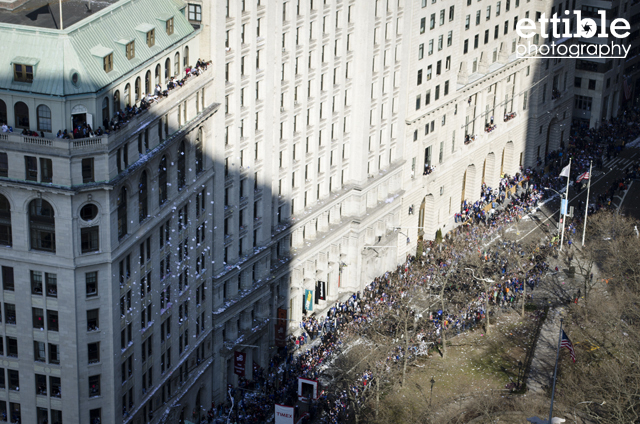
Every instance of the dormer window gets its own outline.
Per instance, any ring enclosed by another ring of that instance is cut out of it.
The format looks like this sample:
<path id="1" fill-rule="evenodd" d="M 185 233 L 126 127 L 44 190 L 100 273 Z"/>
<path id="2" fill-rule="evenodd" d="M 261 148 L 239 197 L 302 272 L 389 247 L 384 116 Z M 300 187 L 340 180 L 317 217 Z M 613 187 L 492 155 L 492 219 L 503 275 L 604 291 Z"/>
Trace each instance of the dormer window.
<path id="1" fill-rule="evenodd" d="M 168 35 L 172 35 L 174 32 L 174 18 L 169 18 L 166 22 L 166 31 Z"/>
<path id="2" fill-rule="evenodd" d="M 33 66 L 29 65 L 19 64 L 14 64 L 14 81 L 32 83 L 33 79 Z"/>
<path id="3" fill-rule="evenodd" d="M 113 70 L 113 54 L 111 53 L 104 56 L 103 61 L 103 65 L 104 71 L 108 73 L 109 72 Z"/>
<path id="4" fill-rule="evenodd" d="M 126 44 L 126 53 L 127 59 L 131 60 L 132 59 L 135 57 L 135 41 L 132 41 Z"/>
<path id="5" fill-rule="evenodd" d="M 155 44 L 155 29 L 152 29 L 146 33 L 146 38 L 148 47 L 153 47 Z"/>

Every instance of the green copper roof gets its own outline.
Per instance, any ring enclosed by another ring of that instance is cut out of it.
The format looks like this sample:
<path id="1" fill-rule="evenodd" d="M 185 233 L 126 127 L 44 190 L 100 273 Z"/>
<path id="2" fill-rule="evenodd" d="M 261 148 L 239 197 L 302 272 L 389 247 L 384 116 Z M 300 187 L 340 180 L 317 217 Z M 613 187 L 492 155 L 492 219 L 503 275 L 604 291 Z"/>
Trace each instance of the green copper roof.
<path id="1" fill-rule="evenodd" d="M 122 0 L 61 31 L 8 24 L 0 24 L 0 70 L 0 88 L 5 89 L 60 96 L 97 92 L 146 61 L 153 58 L 195 31 L 180 10 L 183 3 L 178 0 Z M 32 83 L 13 81 L 13 62 L 34 66 L 34 78 Z M 126 47 L 121 40 L 135 40 L 135 57 L 130 60 L 126 58 Z M 113 69 L 108 73 L 104 71 L 103 57 L 113 52 Z M 174 31 L 172 35 L 166 34 L 166 23 L 162 20 L 168 16 L 174 16 Z M 155 28 L 155 46 L 147 47 L 146 32 Z M 78 73 L 76 85 L 71 83 L 73 73 Z"/>

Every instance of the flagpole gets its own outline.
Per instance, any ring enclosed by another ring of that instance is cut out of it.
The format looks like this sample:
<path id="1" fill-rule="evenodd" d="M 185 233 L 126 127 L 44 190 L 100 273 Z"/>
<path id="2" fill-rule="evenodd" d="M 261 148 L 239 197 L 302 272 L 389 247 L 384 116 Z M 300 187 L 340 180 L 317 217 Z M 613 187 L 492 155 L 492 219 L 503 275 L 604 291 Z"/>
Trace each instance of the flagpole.
<path id="1" fill-rule="evenodd" d="M 569 164 L 569 174 L 567 177 L 567 184 L 565 194 L 566 204 L 566 208 L 564 212 L 564 214 L 562 214 L 562 226 L 561 238 L 560 249 L 558 250 L 562 251 L 563 245 L 565 228 L 567 211 L 568 211 L 568 197 L 569 191 L 570 173 L 571 159 L 570 157 Z M 562 213 L 562 209 L 561 212 Z"/>
<path id="2" fill-rule="evenodd" d="M 582 241 L 582 247 L 584 247 L 585 241 L 586 228 L 589 204 L 590 183 L 592 174 L 591 175 L 592 169 L 592 161 L 590 161 L 590 168 L 588 176 L 588 186 L 585 213 Z"/>
<path id="3" fill-rule="evenodd" d="M 561 317 L 559 337 L 557 349 L 557 353 L 554 372 L 553 378 L 553 382 L 551 398 L 551 403 L 549 415 L 549 419 L 548 424 L 552 424 L 553 407 L 555 391 L 558 363 L 560 348 L 562 337 L 562 331 L 563 320 Z"/>

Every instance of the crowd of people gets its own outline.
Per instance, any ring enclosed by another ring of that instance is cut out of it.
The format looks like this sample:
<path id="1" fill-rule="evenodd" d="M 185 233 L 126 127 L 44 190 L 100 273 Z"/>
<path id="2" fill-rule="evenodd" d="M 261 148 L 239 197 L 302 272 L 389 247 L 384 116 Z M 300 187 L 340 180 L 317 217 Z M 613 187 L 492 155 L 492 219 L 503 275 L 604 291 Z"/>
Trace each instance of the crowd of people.
<path id="1" fill-rule="evenodd" d="M 419 248 L 421 256 L 411 256 L 395 270 L 375 279 L 361 291 L 330 307 L 325 316 L 305 316 L 300 324 L 300 334 L 291 336 L 289 345 L 274 356 L 265 372 L 255 372 L 252 382 L 241 381 L 239 390 L 241 394 L 237 413 L 230 410 L 231 401 L 212 409 L 202 423 L 222 423 L 230 413 L 234 423 L 243 424 L 259 422 L 269 414 L 274 403 L 296 405 L 297 378 L 318 379 L 345 345 L 358 339 L 372 325 L 391 331 L 393 324 L 385 319 L 385 315 L 396 308 L 407 308 L 407 301 L 419 291 L 444 292 L 449 299 L 462 299 L 431 311 L 419 323 L 408 349 L 401 343 L 388 350 L 382 369 L 392 370 L 400 365 L 405 357 L 412 358 L 426 353 L 424 346 L 436 346 L 441 343 L 443 332 L 453 335 L 475 327 L 494 312 L 522 303 L 525 291 L 532 294 L 549 267 L 547 259 L 553 248 L 552 244 L 538 246 L 534 252 L 527 252 L 517 242 L 504 242 L 488 246 L 486 242 L 508 224 L 531 212 L 540 202 L 565 186 L 567 180 L 558 176 L 570 155 L 573 159 L 571 185 L 580 190 L 574 178 L 587 170 L 591 160 L 598 162 L 604 154 L 617 155 L 625 143 L 638 137 L 640 129 L 632 120 L 621 119 L 606 122 L 597 130 L 579 127 L 572 131 L 568 148 L 549 153 L 545 158 L 544 170 L 524 169 L 514 176 L 503 175 L 496 189 L 482 185 L 480 199 L 473 203 L 465 201 L 455 219 L 460 225 L 446 235 L 444 242 L 426 241 Z M 365 370 L 347 389 L 326 387 L 319 398 L 310 405 L 310 417 L 322 416 L 321 422 L 333 424 L 343 422 L 374 377 L 372 370 Z M 613 183 L 608 193 L 597 196 L 593 212 L 604 206 L 616 191 L 624 189 L 640 170 L 636 164 Z M 490 283 L 481 281 L 458 265 L 470 258 L 475 255 L 484 268 L 493 270 L 496 280 Z M 569 243 L 581 218 L 577 217 L 566 226 Z M 249 386 L 253 391 L 243 390 Z"/>

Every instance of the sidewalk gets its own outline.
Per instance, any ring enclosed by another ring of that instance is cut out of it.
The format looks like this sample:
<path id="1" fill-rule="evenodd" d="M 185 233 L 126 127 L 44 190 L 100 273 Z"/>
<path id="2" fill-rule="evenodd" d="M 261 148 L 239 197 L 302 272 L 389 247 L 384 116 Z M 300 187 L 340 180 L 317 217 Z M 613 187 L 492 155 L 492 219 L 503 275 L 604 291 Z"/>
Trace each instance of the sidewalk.
<path id="1" fill-rule="evenodd" d="M 552 383 L 560 328 L 560 320 L 564 311 L 564 307 L 555 307 L 550 309 L 537 341 L 526 385 L 528 390 L 536 394 L 544 394 L 547 389 L 551 387 Z"/>

